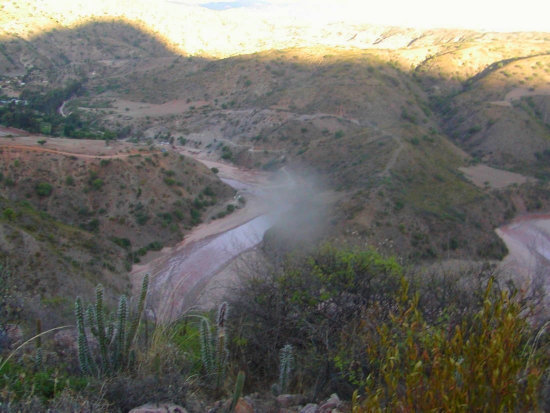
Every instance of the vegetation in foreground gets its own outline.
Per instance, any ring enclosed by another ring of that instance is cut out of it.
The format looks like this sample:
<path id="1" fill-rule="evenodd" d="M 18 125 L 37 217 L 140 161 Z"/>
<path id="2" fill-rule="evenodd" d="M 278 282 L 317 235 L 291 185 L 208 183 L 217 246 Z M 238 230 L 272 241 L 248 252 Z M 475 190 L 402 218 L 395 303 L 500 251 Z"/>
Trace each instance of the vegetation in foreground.
<path id="1" fill-rule="evenodd" d="M 1 409 L 27 411 L 49 407 L 57 410 L 86 409 L 123 411 L 147 402 L 171 401 L 183 405 L 190 411 L 201 411 L 214 400 L 229 396 L 236 384 L 239 394 L 246 376 L 245 392 L 272 390 L 276 394 L 287 392 L 304 394 L 308 399 L 316 400 L 334 392 L 352 401 L 353 411 L 423 411 L 437 409 L 449 411 L 542 411 L 548 408 L 548 324 L 541 326 L 529 323 L 530 304 L 519 295 L 499 286 L 487 268 L 458 274 L 442 273 L 432 278 L 414 276 L 403 269 L 394 258 L 386 258 L 372 250 L 352 250 L 325 246 L 306 257 L 289 258 L 283 263 L 251 272 L 229 302 L 221 305 L 217 314 L 189 314 L 171 326 L 155 326 L 145 319 L 140 320 L 144 301 L 140 298 L 135 304 L 123 297 L 112 314 L 103 307 L 101 286 L 97 289 L 95 305 L 87 307 L 79 300 L 77 306 L 77 341 L 63 344 L 60 338 L 35 340 L 20 350 L 9 349 L 6 312 L 2 313 Z M 141 297 L 145 297 L 147 286 L 145 282 Z"/>

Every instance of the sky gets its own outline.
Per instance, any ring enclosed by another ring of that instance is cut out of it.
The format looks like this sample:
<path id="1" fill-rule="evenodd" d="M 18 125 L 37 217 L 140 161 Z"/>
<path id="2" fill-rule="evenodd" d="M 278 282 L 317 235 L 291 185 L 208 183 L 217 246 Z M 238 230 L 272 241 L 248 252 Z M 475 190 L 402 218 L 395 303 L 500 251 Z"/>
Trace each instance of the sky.
<path id="1" fill-rule="evenodd" d="M 223 0 L 167 0 L 188 5 L 193 4 L 222 12 L 227 9 L 241 7 L 308 20 L 319 23 L 342 21 L 353 23 L 365 23 L 425 28 L 439 28 L 443 27 L 498 31 L 541 31 L 550 32 L 550 0 L 375 0 Z"/>

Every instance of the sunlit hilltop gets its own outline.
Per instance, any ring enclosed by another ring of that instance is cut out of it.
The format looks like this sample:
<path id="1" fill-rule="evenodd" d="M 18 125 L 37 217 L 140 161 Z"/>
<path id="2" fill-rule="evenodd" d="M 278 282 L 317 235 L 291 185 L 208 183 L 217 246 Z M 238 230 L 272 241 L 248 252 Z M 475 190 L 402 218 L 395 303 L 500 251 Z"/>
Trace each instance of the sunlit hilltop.
<path id="1" fill-rule="evenodd" d="M 163 39 L 169 47 L 180 53 L 220 57 L 300 46 L 321 46 L 355 48 L 380 48 L 391 49 L 403 47 L 422 35 L 422 31 L 432 27 L 484 27 L 471 21 L 479 21 L 480 13 L 473 13 L 473 20 L 453 11 L 454 20 L 433 18 L 423 2 L 412 14 L 411 5 L 406 6 L 397 13 L 392 14 L 389 6 L 377 6 L 371 9 L 361 3 L 350 1 L 338 2 L 337 7 L 322 1 L 317 8 L 310 2 L 299 2 L 291 5 L 286 2 L 244 2 L 251 5 L 262 5 L 262 7 L 237 7 L 222 11 L 199 6 L 200 1 L 182 2 L 132 0 L 110 1 L 106 0 L 90 1 L 49 0 L 25 1 L 9 0 L 2 6 L 0 35 L 29 38 L 47 30 L 73 27 L 91 19 L 123 19 Z M 388 40 L 387 29 L 381 24 L 408 27 L 413 27 Z M 539 30 L 541 25 L 535 22 L 531 27 Z M 442 8 L 434 4 L 434 11 Z M 510 29 L 518 28 L 511 24 Z"/>

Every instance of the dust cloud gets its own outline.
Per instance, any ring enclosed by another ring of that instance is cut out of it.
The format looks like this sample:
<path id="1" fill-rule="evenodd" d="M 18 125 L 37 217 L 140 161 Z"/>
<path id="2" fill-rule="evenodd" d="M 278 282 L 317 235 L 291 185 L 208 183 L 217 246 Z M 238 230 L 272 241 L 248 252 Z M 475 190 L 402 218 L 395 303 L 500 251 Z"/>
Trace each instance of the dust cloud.
<path id="1" fill-rule="evenodd" d="M 330 192 L 324 190 L 324 186 L 321 180 L 312 172 L 303 170 L 297 171 L 289 171 L 285 166 L 273 175 L 271 184 L 266 186 L 264 195 L 274 216 L 273 224 L 264 237 L 264 250 L 272 254 L 283 255 L 298 249 L 305 250 L 319 242 L 328 231 L 328 213 L 333 197 Z"/>

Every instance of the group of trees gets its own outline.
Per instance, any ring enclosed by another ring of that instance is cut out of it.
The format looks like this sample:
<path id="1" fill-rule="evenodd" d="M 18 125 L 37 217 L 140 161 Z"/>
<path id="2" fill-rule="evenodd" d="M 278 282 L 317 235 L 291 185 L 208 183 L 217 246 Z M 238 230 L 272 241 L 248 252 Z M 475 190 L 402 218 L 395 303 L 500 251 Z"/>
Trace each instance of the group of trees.
<path id="1" fill-rule="evenodd" d="M 127 129 L 122 129 L 117 133 L 102 127 L 93 127 L 90 122 L 82 118 L 77 112 L 71 113 L 66 117 L 59 115 L 58 110 L 64 102 L 72 97 L 85 93 L 84 82 L 75 80 L 68 83 L 65 87 L 47 90 L 43 89 L 25 89 L 21 94 L 19 101 L 13 101 L 0 107 L 0 123 L 9 126 L 23 129 L 30 132 L 56 136 L 63 136 L 73 138 L 102 139 L 115 139 L 121 134 L 129 133 Z"/>

